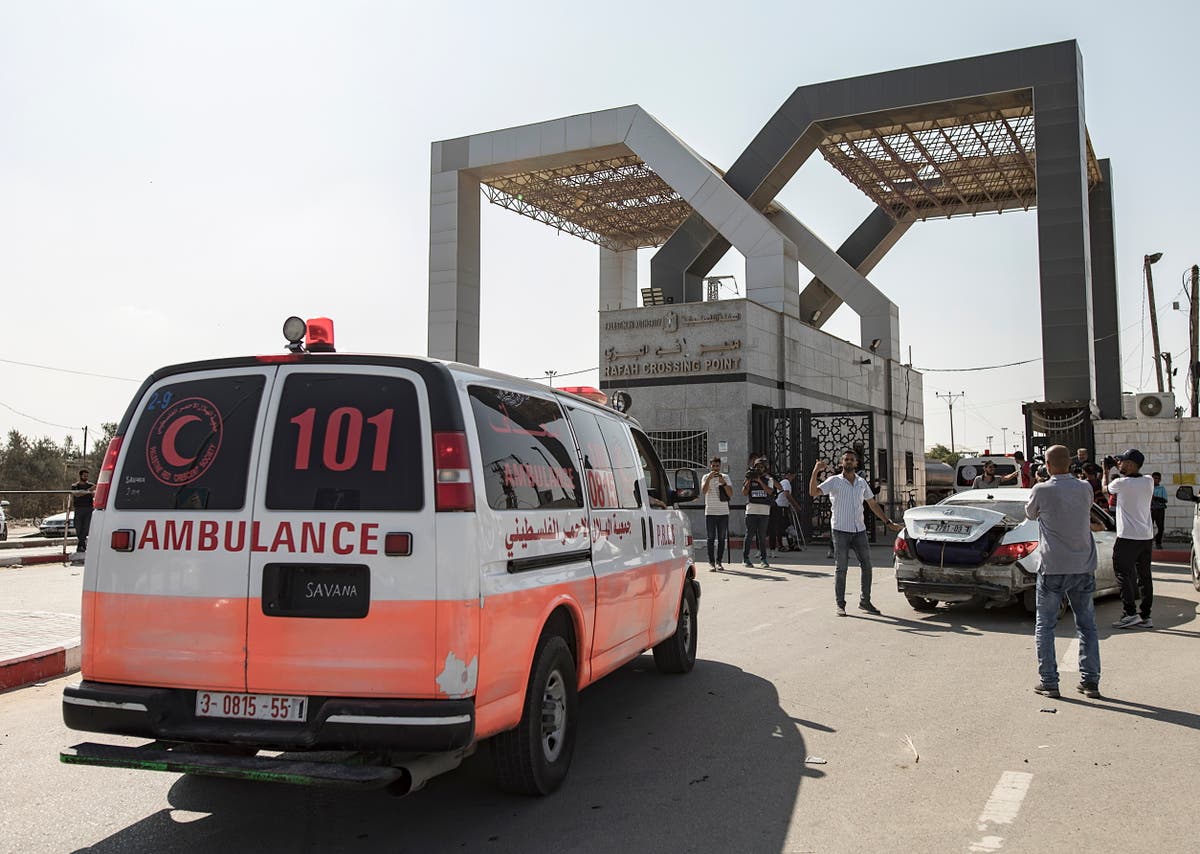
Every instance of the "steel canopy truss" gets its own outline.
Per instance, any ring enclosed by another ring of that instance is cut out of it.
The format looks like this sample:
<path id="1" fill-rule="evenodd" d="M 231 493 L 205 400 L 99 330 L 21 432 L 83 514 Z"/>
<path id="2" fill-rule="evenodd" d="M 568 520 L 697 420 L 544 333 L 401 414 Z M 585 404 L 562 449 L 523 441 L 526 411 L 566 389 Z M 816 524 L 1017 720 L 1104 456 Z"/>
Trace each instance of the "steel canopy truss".
<path id="1" fill-rule="evenodd" d="M 484 179 L 482 183 L 484 194 L 490 202 L 615 251 L 662 245 L 694 209 L 637 155 L 630 155 L 568 165 L 558 168 L 537 170 Z"/>
<path id="2" fill-rule="evenodd" d="M 1036 147 L 1033 105 L 1029 104 L 909 122 L 899 121 L 868 127 L 860 116 L 858 127 L 834 129 L 823 123 L 826 135 L 817 146 L 827 161 L 896 220 L 954 216 L 984 211 L 1027 210 L 1036 205 Z M 1089 140 L 1087 150 L 1089 189 L 1101 182 L 1101 173 Z"/>

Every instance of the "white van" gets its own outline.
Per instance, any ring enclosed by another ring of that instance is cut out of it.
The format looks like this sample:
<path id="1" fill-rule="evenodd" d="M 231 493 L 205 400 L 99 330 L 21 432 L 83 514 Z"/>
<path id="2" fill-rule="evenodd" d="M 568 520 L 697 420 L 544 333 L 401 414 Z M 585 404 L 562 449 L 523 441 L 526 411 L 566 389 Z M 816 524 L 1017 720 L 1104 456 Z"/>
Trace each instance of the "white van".
<path id="1" fill-rule="evenodd" d="M 695 473 L 680 471 L 674 490 L 648 439 L 631 418 L 582 397 L 476 367 L 421 358 L 335 354 L 328 320 L 307 322 L 308 349 L 298 341 L 306 324 L 292 318 L 290 353 L 182 364 L 155 371 L 135 395 L 108 450 L 98 479 L 83 593 L 82 681 L 64 690 L 63 715 L 71 729 L 154 739 L 141 748 L 85 743 L 63 752 L 62 761 L 296 782 L 416 789 L 429 776 L 452 767 L 490 736 L 498 781 L 507 790 L 545 794 L 559 786 L 569 769 L 578 724 L 577 691 L 651 648 L 660 671 L 686 674 L 696 661 L 698 593 L 685 515 L 675 506 L 696 496 Z M 305 751 L 366 751 L 374 764 L 309 762 Z"/>

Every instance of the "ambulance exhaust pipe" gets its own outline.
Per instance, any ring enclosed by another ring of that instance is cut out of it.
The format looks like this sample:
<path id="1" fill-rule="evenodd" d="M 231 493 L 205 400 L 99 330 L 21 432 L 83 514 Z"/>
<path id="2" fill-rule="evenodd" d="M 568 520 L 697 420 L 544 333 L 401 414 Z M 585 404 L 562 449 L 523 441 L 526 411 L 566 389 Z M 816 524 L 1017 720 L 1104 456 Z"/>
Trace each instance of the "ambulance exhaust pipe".
<path id="1" fill-rule="evenodd" d="M 470 748 L 449 753 L 427 754 L 397 763 L 397 767 L 403 775 L 387 788 L 388 793 L 399 798 L 420 790 L 433 778 L 456 768 L 470 755 L 474 752 L 474 745 Z"/>

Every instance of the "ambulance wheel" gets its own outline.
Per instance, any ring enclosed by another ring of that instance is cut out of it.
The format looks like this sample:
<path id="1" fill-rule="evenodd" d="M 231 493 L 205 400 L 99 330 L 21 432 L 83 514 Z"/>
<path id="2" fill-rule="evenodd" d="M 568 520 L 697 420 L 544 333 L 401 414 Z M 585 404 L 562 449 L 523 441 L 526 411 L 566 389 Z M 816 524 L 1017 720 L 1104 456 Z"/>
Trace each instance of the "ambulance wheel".
<path id="1" fill-rule="evenodd" d="M 671 636 L 652 648 L 656 666 L 661 673 L 681 674 L 690 672 L 694 666 L 696 657 L 698 625 L 697 618 L 697 601 L 694 588 L 690 579 L 685 579 L 684 587 L 676 630 Z"/>
<path id="2" fill-rule="evenodd" d="M 575 662 L 566 641 L 558 635 L 545 635 L 539 641 L 529 679 L 521 721 L 515 729 L 497 735 L 491 742 L 495 777 L 500 788 L 517 794 L 545 795 L 555 791 L 565 779 L 571 763 L 576 737 L 578 702 Z"/>

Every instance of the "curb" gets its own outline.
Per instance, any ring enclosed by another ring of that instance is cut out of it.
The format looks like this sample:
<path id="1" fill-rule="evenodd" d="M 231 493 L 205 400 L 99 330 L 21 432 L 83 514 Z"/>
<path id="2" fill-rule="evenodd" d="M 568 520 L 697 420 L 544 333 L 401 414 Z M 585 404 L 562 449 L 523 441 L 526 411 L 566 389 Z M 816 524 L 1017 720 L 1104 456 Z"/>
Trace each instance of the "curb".
<path id="1" fill-rule="evenodd" d="M 1152 561 L 1157 562 L 1171 563 L 1188 565 L 1191 561 L 1191 554 L 1189 550 L 1157 549 L 1152 551 Z"/>
<path id="2" fill-rule="evenodd" d="M 36 682 L 55 678 L 76 672 L 80 669 L 80 638 L 76 637 L 62 645 L 49 648 L 5 661 L 0 661 L 0 692 L 20 687 Z"/>
<path id="3" fill-rule="evenodd" d="M 16 556 L 0 558 L 0 568 L 17 568 L 34 565 L 59 563 L 64 565 L 72 563 L 70 553 L 65 557 L 60 553 L 46 555 Z"/>

